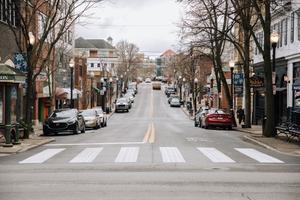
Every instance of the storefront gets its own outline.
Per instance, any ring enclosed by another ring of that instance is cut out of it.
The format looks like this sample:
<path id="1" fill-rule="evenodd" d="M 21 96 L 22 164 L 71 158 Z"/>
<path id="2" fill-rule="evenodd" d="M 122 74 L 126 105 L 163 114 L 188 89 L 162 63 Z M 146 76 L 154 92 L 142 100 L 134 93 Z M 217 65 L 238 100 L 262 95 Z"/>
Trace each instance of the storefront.
<path id="1" fill-rule="evenodd" d="M 22 86 L 25 82 L 25 75 L 21 72 L 12 67 L 5 64 L 0 64 L 0 134 L 4 135 L 5 139 L 5 146 L 10 147 L 14 144 L 19 144 L 19 125 L 22 108 L 22 92 L 23 88 Z"/>

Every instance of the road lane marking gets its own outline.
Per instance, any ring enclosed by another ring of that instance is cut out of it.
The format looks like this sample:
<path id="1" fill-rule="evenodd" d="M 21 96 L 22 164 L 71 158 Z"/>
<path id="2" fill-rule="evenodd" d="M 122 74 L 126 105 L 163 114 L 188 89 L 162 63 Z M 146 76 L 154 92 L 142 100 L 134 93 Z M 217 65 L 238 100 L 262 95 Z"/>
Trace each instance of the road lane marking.
<path id="1" fill-rule="evenodd" d="M 152 128 L 151 123 L 150 125 L 149 123 L 148 128 L 143 140 L 143 143 L 147 143 L 149 139 L 151 130 Z"/>
<path id="2" fill-rule="evenodd" d="M 43 151 L 32 156 L 24 160 L 19 162 L 20 164 L 37 163 L 42 163 L 59 153 L 65 150 L 65 148 L 60 148 L 58 149 L 49 149 L 43 150 Z"/>
<path id="3" fill-rule="evenodd" d="M 138 157 L 139 151 L 139 147 L 122 147 L 120 150 L 120 151 L 116 159 L 115 158 L 115 162 L 119 163 L 120 162 L 136 162 Z"/>
<path id="4" fill-rule="evenodd" d="M 197 148 L 197 149 L 213 162 L 218 163 L 234 163 L 236 162 L 229 157 L 218 150 L 215 148 L 203 147 L 201 148 Z"/>
<path id="5" fill-rule="evenodd" d="M 92 162 L 103 149 L 104 148 L 86 148 L 82 151 L 69 162 L 71 163 L 88 163 Z"/>
<path id="6" fill-rule="evenodd" d="M 166 163 L 185 163 L 185 161 L 182 155 L 179 150 L 175 147 L 160 147 L 160 150 L 163 162 Z"/>
<path id="7" fill-rule="evenodd" d="M 278 159 L 263 153 L 258 151 L 254 149 L 248 148 L 236 148 L 234 149 L 245 155 L 261 163 L 284 163 L 284 162 Z"/>
<path id="8" fill-rule="evenodd" d="M 150 118 L 153 118 L 154 114 L 153 115 L 154 111 L 153 98 L 153 91 L 151 88 L 151 92 L 150 105 L 150 114 L 149 112 Z"/>
<path id="9" fill-rule="evenodd" d="M 151 125 L 151 132 L 149 138 L 149 143 L 152 144 L 154 143 L 155 139 L 155 130 L 153 122 Z"/>
<path id="10" fill-rule="evenodd" d="M 88 146 L 105 145 L 131 145 L 144 144 L 144 142 L 109 142 L 107 143 L 67 143 L 51 144 L 46 144 L 43 146 L 51 146 L 49 147 L 54 146 Z"/>

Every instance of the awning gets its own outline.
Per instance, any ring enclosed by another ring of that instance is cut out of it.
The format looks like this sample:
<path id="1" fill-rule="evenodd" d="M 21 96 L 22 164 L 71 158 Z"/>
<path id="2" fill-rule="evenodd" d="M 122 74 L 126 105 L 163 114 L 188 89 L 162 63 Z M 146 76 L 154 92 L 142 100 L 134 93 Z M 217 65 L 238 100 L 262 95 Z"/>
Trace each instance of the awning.
<path id="1" fill-rule="evenodd" d="M 276 88 L 276 91 L 279 92 L 286 91 L 288 89 L 286 87 L 282 87 L 280 88 Z"/>
<path id="2" fill-rule="evenodd" d="M 56 88 L 55 94 L 56 96 L 56 98 L 61 99 L 71 99 L 71 92 L 70 88 Z M 75 99 L 79 98 L 82 94 L 83 93 L 79 90 L 75 88 L 73 90 L 73 99 Z"/>
<path id="3" fill-rule="evenodd" d="M 293 89 L 296 90 L 300 90 L 300 78 L 297 78 L 294 83 L 293 85 Z"/>
<path id="4" fill-rule="evenodd" d="M 24 73 L 6 64 L 0 63 L 0 82 L 11 83 L 25 83 L 26 78 Z"/>

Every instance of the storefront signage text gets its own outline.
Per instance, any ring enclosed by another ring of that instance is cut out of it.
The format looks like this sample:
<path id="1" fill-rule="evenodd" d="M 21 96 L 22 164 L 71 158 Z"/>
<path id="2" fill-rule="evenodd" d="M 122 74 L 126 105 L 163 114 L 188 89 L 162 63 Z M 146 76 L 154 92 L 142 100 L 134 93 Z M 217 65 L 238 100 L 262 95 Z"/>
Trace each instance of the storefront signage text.
<path id="1" fill-rule="evenodd" d="M 250 87 L 258 88 L 259 87 L 263 87 L 264 85 L 264 79 L 261 77 L 257 76 L 254 76 L 250 77 Z"/>

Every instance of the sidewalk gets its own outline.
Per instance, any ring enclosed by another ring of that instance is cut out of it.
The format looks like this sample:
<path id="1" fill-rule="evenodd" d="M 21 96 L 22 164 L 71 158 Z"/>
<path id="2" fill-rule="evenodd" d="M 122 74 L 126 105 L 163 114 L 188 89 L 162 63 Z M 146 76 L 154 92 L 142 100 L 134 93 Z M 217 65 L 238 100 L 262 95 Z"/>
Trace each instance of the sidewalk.
<path id="1" fill-rule="evenodd" d="M 1 134 L 0 137 L 0 156 L 5 156 L 10 154 L 14 154 L 26 151 L 51 142 L 55 141 L 55 138 L 43 136 L 42 126 L 40 125 L 36 125 L 38 126 L 34 126 L 34 134 L 30 135 L 30 138 L 28 139 L 20 139 L 21 144 L 17 145 L 13 145 L 13 147 L 3 147 L 4 143 L 5 145 L 5 140 L 3 136 Z M 107 114 L 108 120 L 109 120 L 114 113 L 114 108 L 111 113 Z"/>
<path id="2" fill-rule="evenodd" d="M 288 142 L 287 143 L 287 139 L 284 135 L 280 135 L 275 137 L 264 137 L 262 134 L 262 127 L 257 125 L 252 125 L 251 128 L 242 128 L 239 124 L 238 127 L 233 127 L 233 130 L 238 131 L 243 133 L 243 138 L 246 140 L 269 149 L 285 154 L 290 155 L 296 156 L 300 156 L 300 142 L 295 139 L 294 141 Z M 188 116 L 190 120 L 194 120 L 194 117 L 189 115 L 189 114 L 185 107 L 181 107 L 184 113 Z"/>
<path id="3" fill-rule="evenodd" d="M 35 133 L 29 136 L 31 137 L 28 139 L 20 139 L 21 144 L 17 145 L 13 145 L 13 147 L 3 147 L 3 145 L 5 142 L 4 137 L 0 138 L 0 156 L 5 156 L 11 154 L 15 154 L 21 152 L 22 152 L 35 148 L 44 144 L 51 143 L 49 142 L 55 141 L 55 139 L 50 137 L 46 137 L 42 136 L 42 130 L 41 126 L 36 126 L 34 127 Z"/>

